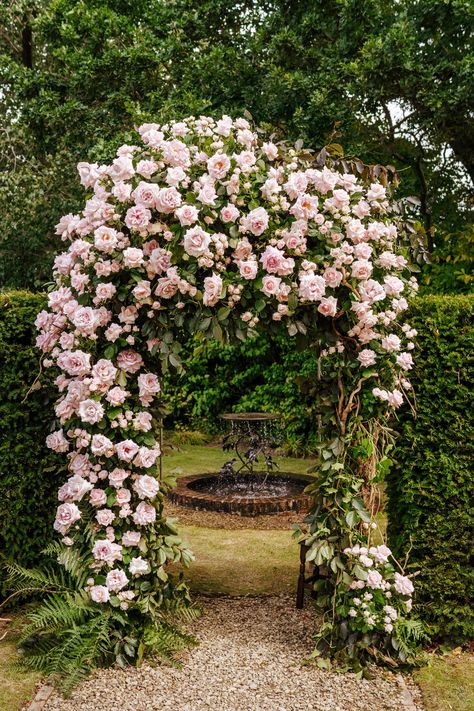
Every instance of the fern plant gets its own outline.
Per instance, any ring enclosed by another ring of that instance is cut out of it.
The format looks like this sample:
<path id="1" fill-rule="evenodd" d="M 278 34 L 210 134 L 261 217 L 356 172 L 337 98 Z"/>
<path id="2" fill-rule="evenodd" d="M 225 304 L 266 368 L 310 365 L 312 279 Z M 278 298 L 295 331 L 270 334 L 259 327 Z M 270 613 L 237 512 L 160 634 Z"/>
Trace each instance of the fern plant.
<path id="1" fill-rule="evenodd" d="M 178 621 L 191 621 L 198 616 L 200 610 L 187 604 L 186 600 L 171 596 L 172 600 L 168 606 L 164 600 L 162 609 L 143 609 L 131 607 L 126 614 L 118 607 L 101 607 L 91 602 L 90 597 L 85 589 L 90 568 L 90 559 L 73 548 L 66 548 L 59 543 L 51 543 L 43 554 L 56 557 L 56 562 L 39 569 L 30 570 L 14 562 L 6 563 L 8 587 L 12 592 L 8 600 L 30 596 L 41 596 L 41 603 L 24 614 L 19 647 L 21 665 L 44 674 L 66 695 L 95 668 L 116 663 L 123 667 L 132 664 L 139 665 L 145 655 L 175 665 L 177 653 L 195 643 L 195 639 L 177 626 Z"/>

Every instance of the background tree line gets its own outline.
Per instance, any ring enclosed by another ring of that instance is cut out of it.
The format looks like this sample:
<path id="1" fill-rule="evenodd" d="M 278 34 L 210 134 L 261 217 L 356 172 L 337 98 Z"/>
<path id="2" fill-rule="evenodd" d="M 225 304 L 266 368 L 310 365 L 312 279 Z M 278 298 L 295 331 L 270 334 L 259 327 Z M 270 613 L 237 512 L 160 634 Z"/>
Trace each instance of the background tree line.
<path id="1" fill-rule="evenodd" d="M 236 115 L 248 109 L 256 122 L 317 149 L 329 143 L 342 144 L 346 156 L 359 155 L 365 162 L 395 165 L 402 177 L 400 194 L 419 196 L 417 229 L 432 253 L 431 264 L 422 264 L 421 280 L 425 290 L 443 292 L 470 291 L 474 229 L 472 225 L 474 170 L 474 116 L 472 100 L 474 5 L 468 0 L 297 0 L 133 0 L 5 0 L 0 7 L 0 161 L 0 285 L 41 289 L 47 280 L 53 255 L 59 245 L 53 228 L 62 214 L 80 209 L 83 197 L 74 166 L 80 160 L 106 160 L 123 140 L 133 142 L 132 126 L 139 122 L 203 113 Z"/>

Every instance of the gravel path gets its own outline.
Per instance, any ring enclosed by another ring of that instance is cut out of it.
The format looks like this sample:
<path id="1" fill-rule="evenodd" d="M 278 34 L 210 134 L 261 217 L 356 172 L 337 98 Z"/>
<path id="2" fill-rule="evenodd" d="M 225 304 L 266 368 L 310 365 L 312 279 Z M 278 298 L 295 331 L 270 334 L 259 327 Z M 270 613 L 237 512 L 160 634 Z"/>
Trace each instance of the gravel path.
<path id="1" fill-rule="evenodd" d="M 100 671 L 79 687 L 68 701 L 54 694 L 46 704 L 45 711 L 421 711 L 421 706 L 413 704 L 401 678 L 380 669 L 373 680 L 358 680 L 353 674 L 336 674 L 310 666 L 301 666 L 302 657 L 312 650 L 311 634 L 314 623 L 314 613 L 309 609 L 298 611 L 294 609 L 294 599 L 286 597 L 269 598 L 209 599 L 204 600 L 205 615 L 192 626 L 201 644 L 183 656 L 183 669 L 145 666 L 125 671 L 114 669 Z"/>

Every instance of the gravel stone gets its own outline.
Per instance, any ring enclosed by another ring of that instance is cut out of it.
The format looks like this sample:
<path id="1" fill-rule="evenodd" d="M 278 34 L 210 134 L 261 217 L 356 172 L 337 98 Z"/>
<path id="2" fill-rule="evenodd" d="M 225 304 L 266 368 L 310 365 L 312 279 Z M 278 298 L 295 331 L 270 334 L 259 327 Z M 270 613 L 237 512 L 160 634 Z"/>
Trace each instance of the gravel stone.
<path id="1" fill-rule="evenodd" d="M 419 699 L 407 698 L 407 689 L 413 690 L 413 685 L 402 677 L 381 669 L 374 670 L 374 679 L 359 679 L 352 673 L 341 674 L 320 669 L 315 664 L 305 665 L 301 664 L 313 648 L 312 636 L 316 622 L 314 611 L 310 606 L 301 611 L 294 608 L 294 599 L 286 596 L 261 598 L 208 598 L 202 600 L 204 615 L 191 626 L 201 644 L 181 656 L 182 668 L 145 664 L 141 667 L 124 670 L 116 668 L 97 671 L 75 691 L 70 699 L 63 699 L 56 691 L 47 701 L 44 711 L 369 711 L 423 711 Z"/>

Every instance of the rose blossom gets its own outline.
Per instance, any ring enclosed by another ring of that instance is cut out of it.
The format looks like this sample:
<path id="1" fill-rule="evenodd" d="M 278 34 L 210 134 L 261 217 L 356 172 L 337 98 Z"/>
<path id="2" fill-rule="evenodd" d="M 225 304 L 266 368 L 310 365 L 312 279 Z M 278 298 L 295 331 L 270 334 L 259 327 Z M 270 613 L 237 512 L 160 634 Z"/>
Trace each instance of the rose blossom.
<path id="1" fill-rule="evenodd" d="M 203 301 L 204 305 L 209 306 L 214 306 L 220 298 L 222 291 L 223 284 L 222 279 L 219 275 L 213 273 L 213 277 L 206 277 L 204 280 L 204 290 Z"/>
<path id="2" fill-rule="evenodd" d="M 256 278 L 257 273 L 258 269 L 258 263 L 254 260 L 247 260 L 238 262 L 239 271 L 241 276 L 246 279 L 252 280 Z"/>
<path id="3" fill-rule="evenodd" d="M 156 511 L 154 507 L 150 504 L 146 502 L 141 502 L 137 507 L 136 511 L 133 515 L 134 522 L 138 525 L 145 525 L 153 523 L 156 519 Z"/>
<path id="4" fill-rule="evenodd" d="M 123 482 L 130 474 L 130 472 L 124 469 L 120 468 L 114 468 L 108 475 L 109 481 L 112 486 L 116 488 L 120 488 L 122 486 Z"/>
<path id="5" fill-rule="evenodd" d="M 141 532 L 127 531 L 122 534 L 122 545 L 129 547 L 138 546 L 141 536 Z"/>
<path id="6" fill-rule="evenodd" d="M 318 312 L 326 316 L 334 316 L 337 311 L 337 299 L 331 296 L 329 297 L 323 297 L 320 302 L 318 306 Z"/>
<path id="7" fill-rule="evenodd" d="M 109 591 L 107 587 L 102 585 L 95 585 L 90 588 L 90 596 L 93 601 L 97 603 L 105 603 L 109 601 L 110 597 Z"/>
<path id="8" fill-rule="evenodd" d="M 57 361 L 58 366 L 72 376 L 79 376 L 86 375 L 90 370 L 90 361 L 91 355 L 79 350 L 74 351 L 65 351 L 58 356 Z"/>
<path id="9" fill-rule="evenodd" d="M 117 358 L 117 364 L 120 369 L 128 373 L 135 373 L 141 368 L 143 364 L 143 360 L 140 354 L 135 351 L 131 350 L 125 350 L 120 352 Z"/>
<path id="10" fill-rule="evenodd" d="M 367 584 L 370 588 L 375 589 L 380 589 L 383 578 L 379 572 L 375 570 L 369 570 L 367 577 Z"/>
<path id="11" fill-rule="evenodd" d="M 410 370 L 413 366 L 413 359 L 410 353 L 406 352 L 401 352 L 396 358 L 397 363 L 404 371 Z"/>
<path id="12" fill-rule="evenodd" d="M 95 560 L 99 561 L 103 561 L 112 566 L 115 560 L 122 560 L 122 546 L 112 542 L 107 539 L 98 539 L 95 543 L 92 549 L 92 553 Z"/>
<path id="13" fill-rule="evenodd" d="M 54 524 L 54 528 L 60 532 L 65 533 L 71 525 L 81 518 L 81 513 L 78 507 L 73 503 L 64 503 L 57 507 L 56 517 Z"/>
<path id="14" fill-rule="evenodd" d="M 182 201 L 180 192 L 174 187 L 169 187 L 160 189 L 156 201 L 156 209 L 160 212 L 166 214 L 170 214 L 180 206 Z"/>
<path id="15" fill-rule="evenodd" d="M 116 247 L 118 243 L 118 235 L 116 230 L 105 226 L 101 226 L 94 231 L 94 246 L 100 251 L 107 254 L 112 252 Z"/>
<path id="16" fill-rule="evenodd" d="M 66 483 L 61 486 L 58 492 L 58 499 L 61 501 L 80 501 L 87 492 L 92 488 L 92 484 L 78 474 L 76 474 L 68 479 Z"/>
<path id="17" fill-rule="evenodd" d="M 114 446 L 111 440 L 103 435 L 99 434 L 95 434 L 92 438 L 91 445 L 91 449 L 92 453 L 96 455 L 100 455 L 111 456 L 114 450 Z"/>
<path id="18" fill-rule="evenodd" d="M 131 268 L 137 268 L 143 264 L 143 252 L 140 248 L 129 247 L 124 250 L 123 254 L 124 262 L 123 260 L 124 266 Z"/>
<path id="19" fill-rule="evenodd" d="M 329 267 L 324 270 L 323 276 L 327 286 L 331 288 L 337 288 L 340 284 L 342 280 L 343 274 L 333 267 Z"/>
<path id="20" fill-rule="evenodd" d="M 128 209 L 125 218 L 125 223 L 130 230 L 136 230 L 140 231 L 145 229 L 149 224 L 151 220 L 151 213 L 149 209 L 141 205 L 137 205 Z"/>
<path id="21" fill-rule="evenodd" d="M 88 399 L 81 402 L 79 406 L 79 415 L 82 421 L 88 423 L 93 424 L 98 422 L 103 419 L 104 412 L 104 408 L 97 400 Z"/>
<path id="22" fill-rule="evenodd" d="M 230 166 L 230 159 L 226 154 L 222 154 L 216 153 L 207 160 L 207 167 L 209 174 L 213 179 L 222 180 L 226 175 L 229 170 Z"/>
<path id="23" fill-rule="evenodd" d="M 61 429 L 52 433 L 46 437 L 46 443 L 47 447 L 58 453 L 63 453 L 69 451 L 69 443 L 64 436 L 63 430 Z"/>
<path id="24" fill-rule="evenodd" d="M 178 208 L 175 212 L 175 214 L 179 221 L 182 226 L 189 226 L 193 224 L 198 220 L 199 216 L 199 210 L 193 205 L 189 205 L 185 204 Z"/>
<path id="25" fill-rule="evenodd" d="M 400 338 L 394 334 L 391 334 L 381 339 L 381 345 L 383 349 L 389 352 L 392 352 L 400 350 L 401 344 Z"/>
<path id="26" fill-rule="evenodd" d="M 106 583 L 107 589 L 114 592 L 118 592 L 127 585 L 128 581 L 126 574 L 122 570 L 118 569 L 113 569 L 109 571 L 106 577 Z"/>
<path id="27" fill-rule="evenodd" d="M 154 478 L 148 475 L 141 475 L 135 480 L 134 484 L 134 488 L 138 495 L 140 499 L 149 498 L 154 498 L 159 490 L 159 482 Z"/>
<path id="28" fill-rule="evenodd" d="M 357 260 L 352 263 L 351 269 L 351 273 L 353 277 L 365 280 L 369 278 L 372 272 L 372 264 L 366 260 Z"/>
<path id="29" fill-rule="evenodd" d="M 280 277 L 276 277 L 271 275 L 267 275 L 263 277 L 261 290 L 264 294 L 268 296 L 275 295 L 279 292 L 280 286 L 282 281 Z"/>
<path id="30" fill-rule="evenodd" d="M 109 526 L 113 522 L 115 515 L 112 510 L 108 509 L 100 509 L 96 514 L 96 519 L 99 525 L 105 526 Z"/>
<path id="31" fill-rule="evenodd" d="M 125 440 L 116 444 L 116 451 L 117 457 L 123 461 L 127 462 L 131 462 L 134 457 L 137 453 L 139 449 L 137 444 L 131 440 Z"/>
<path id="32" fill-rule="evenodd" d="M 92 506 L 103 506 L 107 500 L 107 496 L 104 490 L 98 488 L 94 488 L 90 493 L 89 500 Z"/>
<path id="33" fill-rule="evenodd" d="M 118 489 L 116 493 L 115 504 L 119 506 L 124 506 L 124 505 L 129 503 L 131 499 L 131 494 L 130 490 L 123 488 L 119 489 Z"/>
<path id="34" fill-rule="evenodd" d="M 117 374 L 117 370 L 111 361 L 107 359 L 99 359 L 96 364 L 92 368 L 92 375 L 94 379 L 98 384 L 106 386 L 113 383 Z"/>
<path id="35" fill-rule="evenodd" d="M 403 576 L 396 572 L 395 575 L 395 581 L 394 585 L 396 590 L 399 594 L 406 595 L 410 595 L 414 592 L 414 587 L 411 581 L 407 576 Z"/>
<path id="36" fill-rule="evenodd" d="M 132 575 L 137 577 L 146 574 L 150 571 L 150 567 L 148 562 L 141 557 L 132 558 L 129 566 L 129 570 Z"/>
<path id="37" fill-rule="evenodd" d="M 220 212 L 221 218 L 224 222 L 234 222 L 238 218 L 240 214 L 238 209 L 234 205 L 230 203 L 222 208 Z"/>
<path id="38" fill-rule="evenodd" d="M 299 294 L 302 299 L 309 301 L 315 301 L 319 300 L 324 296 L 326 285 L 325 279 L 319 275 L 309 274 L 301 274 L 300 279 Z"/>
<path id="39" fill-rule="evenodd" d="M 144 373 L 139 375 L 137 380 L 139 388 L 139 397 L 145 404 L 149 404 L 153 398 L 156 393 L 160 392 L 160 384 L 158 378 L 156 374 L 148 373 Z"/>
<path id="40" fill-rule="evenodd" d="M 200 227 L 197 226 L 186 231 L 184 238 L 184 249 L 190 256 L 198 257 L 205 253 L 207 250 L 211 240 L 210 235 Z"/>
<path id="41" fill-rule="evenodd" d="M 148 468 L 154 465 L 156 460 L 159 455 L 159 448 L 155 447 L 154 449 L 150 449 L 146 447 L 140 447 L 136 457 L 135 456 L 134 464 L 139 467 Z"/>
<path id="42" fill-rule="evenodd" d="M 125 401 L 129 394 L 129 392 L 125 390 L 118 386 L 116 386 L 107 392 L 106 399 L 111 405 L 116 406 L 121 405 Z"/>
<path id="43" fill-rule="evenodd" d="M 358 355 L 357 358 L 363 367 L 367 367 L 376 364 L 376 354 L 373 350 L 369 349 L 362 349 Z"/>
<path id="44" fill-rule="evenodd" d="M 248 215 L 242 217 L 240 221 L 242 227 L 245 232 L 250 232 L 256 236 L 260 236 L 267 229 L 269 221 L 268 213 L 262 206 L 249 212 Z"/>

